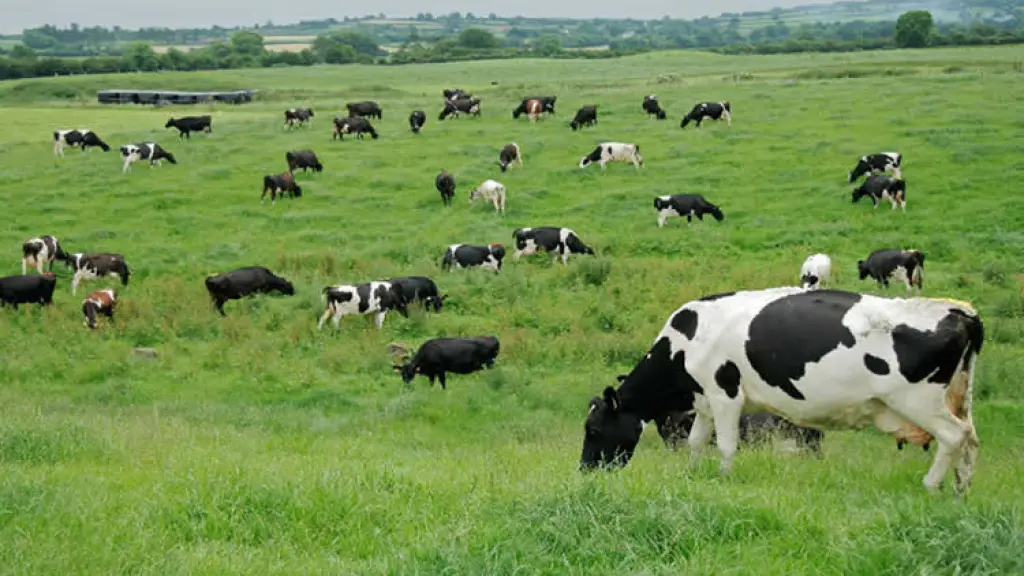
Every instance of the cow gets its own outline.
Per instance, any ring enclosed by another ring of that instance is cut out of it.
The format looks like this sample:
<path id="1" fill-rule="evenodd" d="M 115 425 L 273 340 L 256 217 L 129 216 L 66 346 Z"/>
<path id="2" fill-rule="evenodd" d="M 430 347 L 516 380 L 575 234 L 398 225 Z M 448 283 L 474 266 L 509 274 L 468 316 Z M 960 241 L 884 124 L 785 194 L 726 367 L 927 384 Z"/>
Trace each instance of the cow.
<path id="1" fill-rule="evenodd" d="M 283 198 L 286 192 L 290 194 L 293 199 L 302 196 L 302 190 L 300 186 L 296 184 L 292 172 L 288 171 L 280 174 L 264 176 L 263 183 L 263 190 L 261 196 L 261 204 L 265 202 L 265 197 L 269 191 L 272 201 L 272 205 L 276 204 L 276 198 L 279 193 Z"/>
<path id="2" fill-rule="evenodd" d="M 901 172 L 902 154 L 897 152 L 884 152 L 882 153 L 862 156 L 855 167 L 849 174 L 848 182 L 852 183 L 865 174 L 875 174 L 889 172 L 891 171 L 896 178 L 902 178 Z"/>
<path id="3" fill-rule="evenodd" d="M 441 92 L 446 100 L 465 99 L 471 98 L 471 94 L 459 88 L 453 89 L 445 89 Z"/>
<path id="4" fill-rule="evenodd" d="M 425 123 L 426 119 L 426 113 L 422 110 L 415 110 L 410 114 L 409 121 L 411 130 L 414 134 L 418 134 Z"/>
<path id="5" fill-rule="evenodd" d="M 505 247 L 500 244 L 490 244 L 486 246 L 475 245 L 453 244 L 447 248 L 441 262 L 442 270 L 450 270 L 453 265 L 457 268 L 466 268 L 478 266 L 491 269 L 496 273 L 500 272 L 505 254 Z"/>
<path id="6" fill-rule="evenodd" d="M 44 305 L 51 305 L 53 293 L 56 285 L 56 277 L 51 271 L 40 274 L 32 275 L 17 275 L 0 278 L 0 307 L 10 304 L 16 311 L 20 304 L 31 304 L 38 303 Z"/>
<path id="7" fill-rule="evenodd" d="M 720 120 L 725 119 L 730 127 L 731 125 L 731 108 L 730 103 L 726 101 L 720 102 L 704 102 L 696 104 L 694 107 L 681 121 L 680 128 L 685 128 L 691 121 L 695 123 L 696 129 L 700 130 L 700 125 L 704 119 L 709 118 L 713 120 Z"/>
<path id="8" fill-rule="evenodd" d="M 236 300 L 262 293 L 278 292 L 284 295 L 290 296 L 295 294 L 293 283 L 284 278 L 276 275 L 264 266 L 250 266 L 206 277 L 204 282 L 214 307 L 222 317 L 227 317 L 223 307 L 228 300 Z"/>
<path id="9" fill-rule="evenodd" d="M 923 285 L 922 275 L 925 260 L 925 256 L 920 250 L 908 250 L 880 249 L 871 253 L 866 260 L 859 260 L 857 264 L 859 277 L 862 280 L 871 277 L 888 289 L 890 278 L 894 276 L 905 283 L 909 295 L 915 285 L 919 295 Z"/>
<path id="10" fill-rule="evenodd" d="M 523 165 L 523 160 L 520 147 L 517 143 L 513 142 L 503 147 L 499 154 L 499 159 L 498 163 L 502 172 L 506 172 L 508 168 L 513 162 L 517 163 L 521 168 Z"/>
<path id="11" fill-rule="evenodd" d="M 348 111 L 349 117 L 368 117 L 382 120 L 382 110 L 376 102 L 370 101 L 362 101 L 364 102 L 347 103 L 346 107 Z"/>
<path id="12" fill-rule="evenodd" d="M 692 223 L 693 215 L 702 221 L 705 214 L 710 214 L 719 222 L 724 221 L 724 215 L 719 207 L 709 202 L 701 194 L 679 194 L 654 197 L 654 206 L 658 213 L 657 221 L 659 228 L 663 227 L 670 216 L 686 216 L 688 224 Z"/>
<path id="13" fill-rule="evenodd" d="M 48 270 L 52 270 L 52 265 L 55 260 L 65 261 L 68 256 L 63 250 L 57 238 L 51 235 L 44 235 L 40 237 L 30 239 L 23 243 L 22 274 L 26 275 L 29 267 L 35 267 L 39 273 L 43 273 L 44 263 Z"/>
<path id="14" fill-rule="evenodd" d="M 945 299 L 891 299 L 837 290 L 806 291 L 796 286 L 709 295 L 686 303 L 671 314 L 650 349 L 617 389 L 611 386 L 590 401 L 580 462 L 581 470 L 626 466 L 632 457 L 645 423 L 675 412 L 697 411 L 688 439 L 694 465 L 714 429 L 721 454 L 720 473 L 730 473 L 737 446 L 741 413 L 766 410 L 797 425 L 823 430 L 856 429 L 873 425 L 901 440 L 921 431 L 934 437 L 940 446 L 923 484 L 928 491 L 938 490 L 952 463 L 956 468 L 955 494 L 967 493 L 980 448 L 971 412 L 974 370 L 985 338 L 982 320 L 971 304 Z"/>
<path id="15" fill-rule="evenodd" d="M 109 151 L 110 146 L 100 139 L 101 138 L 89 129 L 66 129 L 64 130 L 58 130 L 53 132 L 54 140 L 54 154 L 60 157 L 64 157 L 64 147 L 77 147 L 84 151 L 88 148 L 93 147 L 98 147 L 105 152 Z"/>
<path id="16" fill-rule="evenodd" d="M 311 121 L 314 116 L 314 111 L 310 108 L 292 108 L 284 111 L 285 123 L 285 127 L 290 128 L 294 127 L 297 124 L 301 126 Z"/>
<path id="17" fill-rule="evenodd" d="M 443 121 L 446 117 L 451 116 L 454 118 L 459 118 L 460 114 L 464 113 L 479 117 L 481 112 L 481 100 L 478 98 L 461 98 L 457 99 L 447 99 L 443 109 L 439 116 L 439 121 Z"/>
<path id="18" fill-rule="evenodd" d="M 411 359 L 401 364 L 394 364 L 393 369 L 402 375 L 403 381 L 407 384 L 411 383 L 418 373 L 429 377 L 432 386 L 437 378 L 440 382 L 442 390 L 446 390 L 446 373 L 470 374 L 485 368 L 489 369 L 493 367 L 500 348 L 499 340 L 494 336 L 481 336 L 465 338 L 437 338 L 426 341 Z"/>
<path id="19" fill-rule="evenodd" d="M 116 295 L 114 289 L 103 289 L 91 293 L 82 303 L 82 310 L 85 321 L 85 325 L 91 329 L 97 329 L 97 324 L 96 319 L 97 315 L 103 315 L 112 320 L 113 318 L 116 299 Z"/>
<path id="20" fill-rule="evenodd" d="M 378 139 L 379 136 L 369 121 L 362 117 L 349 117 L 345 118 L 334 118 L 334 130 L 332 136 L 332 140 L 339 138 L 343 140 L 345 134 L 356 134 L 359 139 L 363 139 L 364 133 L 369 133 L 373 139 Z"/>
<path id="21" fill-rule="evenodd" d="M 494 206 L 496 212 L 504 214 L 506 205 L 506 189 L 504 185 L 492 179 L 487 179 L 480 186 L 470 191 L 469 199 L 471 205 L 475 200 L 480 199 L 490 200 Z"/>
<path id="22" fill-rule="evenodd" d="M 127 172 L 131 169 L 131 165 L 136 162 L 142 160 L 148 160 L 150 167 L 161 164 L 164 159 L 173 164 L 177 164 L 176 160 L 173 154 L 165 150 L 159 145 L 152 142 L 146 143 L 128 144 L 120 147 L 121 154 L 124 159 L 123 173 Z"/>
<path id="23" fill-rule="evenodd" d="M 456 183 L 453 175 L 446 171 L 442 170 L 435 178 L 435 186 L 441 195 L 444 206 L 451 206 L 455 193 L 456 187 Z"/>
<path id="24" fill-rule="evenodd" d="M 542 106 L 542 110 L 550 114 L 555 114 L 555 105 L 557 98 L 556 96 L 534 96 L 524 98 L 517 108 L 512 113 L 513 118 L 518 119 L 521 114 L 530 112 L 528 110 L 529 102 L 534 101 L 538 101 Z"/>
<path id="25" fill-rule="evenodd" d="M 597 116 L 597 109 L 596 105 L 586 105 L 579 108 L 574 118 L 570 123 L 570 126 L 573 131 L 580 129 L 585 126 L 594 126 L 598 123 Z"/>
<path id="26" fill-rule="evenodd" d="M 893 211 L 899 205 L 904 212 L 906 205 L 906 185 L 904 180 L 880 175 L 870 175 L 862 185 L 852 191 L 852 202 L 856 203 L 864 196 L 869 196 L 877 210 L 880 200 L 887 200 L 891 202 Z"/>
<path id="27" fill-rule="evenodd" d="M 831 260 L 829 255 L 819 253 L 808 256 L 802 265 L 800 273 L 800 279 L 802 287 L 807 290 L 815 290 L 820 288 L 829 282 L 831 271 Z"/>
<path id="28" fill-rule="evenodd" d="M 631 162 L 638 171 L 643 165 L 643 160 L 641 156 L 639 147 L 635 144 L 630 144 L 618 142 L 605 142 L 600 144 L 589 154 L 583 157 L 579 164 L 579 168 L 584 168 L 595 162 L 599 163 L 603 171 L 606 167 L 606 164 L 610 162 Z"/>
<path id="29" fill-rule="evenodd" d="M 290 172 L 293 172 L 300 167 L 305 173 L 309 168 L 317 172 L 322 172 L 323 167 L 315 153 L 311 150 L 297 150 L 295 151 L 286 152 L 286 162 Z"/>
<path id="30" fill-rule="evenodd" d="M 65 261 L 65 265 L 74 271 L 72 282 L 72 296 L 76 293 L 77 287 L 82 281 L 99 278 L 110 277 L 116 277 L 120 278 L 122 285 L 127 287 L 131 273 L 122 255 L 111 253 L 101 253 L 95 254 L 73 253 Z"/>
<path id="31" fill-rule="evenodd" d="M 187 137 L 189 140 L 191 131 L 212 133 L 212 118 L 209 114 L 195 117 L 170 118 L 165 125 L 165 129 L 173 127 L 179 130 L 179 138 Z"/>
<path id="32" fill-rule="evenodd" d="M 543 110 L 543 106 L 539 100 L 530 100 L 527 104 L 527 113 L 531 123 L 535 123 L 539 118 Z"/>
<path id="33" fill-rule="evenodd" d="M 323 291 L 326 304 L 326 309 L 318 323 L 318 331 L 333 314 L 333 324 L 335 328 L 340 327 L 340 321 L 345 314 L 357 314 L 362 315 L 375 313 L 375 323 L 377 328 L 381 329 L 388 310 L 396 310 L 404 317 L 409 317 L 402 289 L 390 282 L 384 281 L 372 281 L 372 282 L 354 285 L 340 285 L 324 287 Z"/>
<path id="34" fill-rule="evenodd" d="M 422 303 L 426 311 L 432 309 L 438 313 L 442 310 L 444 301 L 448 298 L 447 294 L 441 295 L 436 284 L 431 278 L 424 276 L 411 276 L 387 279 L 390 283 L 397 287 L 406 303 L 411 304 L 418 301 Z"/>
<path id="35" fill-rule="evenodd" d="M 647 114 L 649 119 L 652 114 L 659 120 L 664 120 L 668 117 L 666 111 L 661 108 L 656 96 L 657 95 L 651 94 L 644 97 L 642 104 L 642 108 Z"/>
<path id="36" fill-rule="evenodd" d="M 531 255 L 541 251 L 554 254 L 553 262 L 557 260 L 560 255 L 564 266 L 570 254 L 591 255 L 595 254 L 594 250 L 583 243 L 575 232 L 569 228 L 549 227 L 517 228 L 513 233 L 516 249 L 512 257 L 517 260 L 524 255 Z"/>

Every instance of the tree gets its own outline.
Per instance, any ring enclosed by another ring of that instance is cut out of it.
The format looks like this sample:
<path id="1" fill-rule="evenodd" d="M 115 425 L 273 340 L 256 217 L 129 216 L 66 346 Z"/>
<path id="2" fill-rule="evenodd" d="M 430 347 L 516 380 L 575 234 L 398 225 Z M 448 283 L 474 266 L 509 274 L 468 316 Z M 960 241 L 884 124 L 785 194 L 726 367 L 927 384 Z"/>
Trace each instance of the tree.
<path id="1" fill-rule="evenodd" d="M 934 22 L 931 13 L 925 10 L 913 10 L 901 14 L 897 20 L 895 30 L 895 42 L 897 46 L 904 48 L 918 48 L 927 46 L 934 32 Z"/>
<path id="2" fill-rule="evenodd" d="M 126 48 L 121 57 L 125 63 L 127 68 L 138 71 L 154 71 L 158 69 L 159 64 L 159 60 L 149 43 L 141 42 L 134 42 Z"/>
<path id="3" fill-rule="evenodd" d="M 233 33 L 230 38 L 230 43 L 232 51 L 241 55 L 253 57 L 258 57 L 262 55 L 264 51 L 264 38 L 260 34 L 250 31 L 244 30 Z"/>
<path id="4" fill-rule="evenodd" d="M 486 30 L 478 28 L 467 28 L 460 32 L 458 38 L 458 44 L 463 47 L 471 49 L 491 49 L 500 47 L 500 43 L 492 33 Z"/>
<path id="5" fill-rule="evenodd" d="M 542 57 L 551 57 L 563 51 L 560 38 L 554 35 L 544 35 L 531 42 L 531 48 L 534 53 Z"/>
<path id="6" fill-rule="evenodd" d="M 31 48 L 37 50 L 43 50 L 56 47 L 59 43 L 55 37 L 35 29 L 25 30 L 22 35 L 22 43 Z"/>
<path id="7" fill-rule="evenodd" d="M 15 60 L 32 61 L 37 58 L 37 53 L 31 48 L 23 44 L 17 44 L 11 49 L 10 57 Z"/>

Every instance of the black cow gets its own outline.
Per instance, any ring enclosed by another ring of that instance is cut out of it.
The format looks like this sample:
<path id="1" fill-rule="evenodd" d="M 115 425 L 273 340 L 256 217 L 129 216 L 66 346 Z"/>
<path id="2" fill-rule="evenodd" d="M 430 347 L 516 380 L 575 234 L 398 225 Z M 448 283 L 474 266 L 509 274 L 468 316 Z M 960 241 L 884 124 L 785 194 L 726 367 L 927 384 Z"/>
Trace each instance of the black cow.
<path id="1" fill-rule="evenodd" d="M 524 255 L 530 255 L 542 251 L 553 254 L 556 261 L 560 255 L 565 265 L 570 254 L 595 255 L 593 249 L 583 243 L 572 229 L 555 227 L 518 228 L 513 232 L 516 248 L 513 257 L 517 260 Z"/>
<path id="2" fill-rule="evenodd" d="M 293 199 L 302 196 L 302 190 L 300 186 L 296 184 L 292 172 L 285 172 L 280 174 L 264 176 L 263 183 L 263 190 L 261 196 L 261 204 L 264 203 L 266 194 L 270 192 L 272 200 L 272 205 L 276 203 L 276 198 L 279 193 L 284 198 L 285 192 L 289 193 Z"/>
<path id="3" fill-rule="evenodd" d="M 366 118 L 355 116 L 357 117 L 339 118 L 334 118 L 334 131 L 332 135 L 332 140 L 339 138 L 343 140 L 344 134 L 355 134 L 359 139 L 363 139 L 364 133 L 369 133 L 373 139 L 378 139 L 379 136 L 370 123 Z"/>
<path id="4" fill-rule="evenodd" d="M 659 120 L 663 120 L 667 118 L 667 112 L 661 108 L 656 96 L 652 94 L 644 97 L 642 104 L 642 108 L 647 114 L 649 118 L 652 114 Z"/>
<path id="5" fill-rule="evenodd" d="M 884 175 L 879 174 L 870 176 L 863 184 L 852 192 L 852 202 L 856 203 L 864 196 L 870 197 L 876 210 L 880 200 L 887 200 L 891 202 L 893 211 L 899 205 L 905 212 L 906 200 L 906 183 L 903 179 L 890 178 Z"/>
<path id="6" fill-rule="evenodd" d="M 435 185 L 438 191 L 440 192 L 444 205 L 449 206 L 451 205 L 455 194 L 456 187 L 456 183 L 453 175 L 446 171 L 442 171 L 435 177 Z"/>
<path id="7" fill-rule="evenodd" d="M 362 101 L 364 102 L 347 103 L 346 106 L 350 117 L 367 117 L 376 118 L 382 121 L 382 110 L 376 102 L 370 101 Z"/>
<path id="8" fill-rule="evenodd" d="M 468 338 L 438 338 L 429 340 L 422 345 L 411 360 L 401 365 L 396 364 L 393 368 L 402 374 L 403 381 L 408 384 L 419 374 L 427 376 L 433 386 L 436 377 L 440 382 L 442 389 L 446 389 L 446 373 L 469 374 L 485 368 L 492 368 L 500 349 L 500 343 L 494 335 Z"/>
<path id="9" fill-rule="evenodd" d="M 132 164 L 141 160 L 148 160 L 150 167 L 161 164 L 164 159 L 173 164 L 177 163 L 174 155 L 166 151 L 158 144 L 151 142 L 146 143 L 128 144 L 120 147 L 121 154 L 124 159 L 123 173 L 129 171 Z"/>
<path id="10" fill-rule="evenodd" d="M 534 96 L 524 98 L 518 107 L 512 112 L 513 118 L 518 119 L 520 115 L 526 113 L 528 104 L 532 100 L 538 100 L 542 105 L 544 111 L 550 114 L 555 114 L 555 105 L 557 98 L 556 96 Z"/>
<path id="11" fill-rule="evenodd" d="M 69 256 L 63 251 L 57 238 L 51 235 L 44 235 L 40 237 L 29 239 L 23 245 L 22 274 L 27 274 L 28 267 L 35 267 L 39 273 L 43 273 L 44 263 L 47 267 L 47 270 L 52 270 L 52 265 L 55 260 L 65 261 Z"/>
<path id="12" fill-rule="evenodd" d="M 699 129 L 702 122 L 705 118 L 709 118 L 713 120 L 718 120 L 725 119 L 730 127 L 731 125 L 731 108 L 730 103 L 726 101 L 720 102 L 706 102 L 698 103 L 681 121 L 680 128 L 685 128 L 691 121 L 695 123 L 696 128 Z"/>
<path id="13" fill-rule="evenodd" d="M 584 126 L 593 126 L 597 124 L 597 109 L 596 105 L 586 105 L 579 108 L 574 118 L 570 123 L 570 126 L 574 132 Z"/>
<path id="14" fill-rule="evenodd" d="M 425 123 L 426 117 L 425 112 L 421 110 L 415 110 L 410 114 L 409 121 L 411 130 L 414 134 L 418 134 Z"/>
<path id="15" fill-rule="evenodd" d="M 888 289 L 890 278 L 895 274 L 896 278 L 903 281 L 907 287 L 908 294 L 915 285 L 919 294 L 923 285 L 922 273 L 925 260 L 925 255 L 919 250 L 910 250 L 881 249 L 871 253 L 867 259 L 858 261 L 858 273 L 861 280 L 871 277 Z"/>
<path id="16" fill-rule="evenodd" d="M 692 217 L 695 216 L 702 221 L 705 214 L 710 214 L 718 221 L 724 220 L 724 216 L 720 208 L 709 202 L 700 194 L 676 194 L 678 195 L 661 196 L 654 198 L 654 206 L 658 212 L 658 227 L 663 227 L 668 217 L 673 216 L 686 216 L 688 223 L 692 223 Z"/>
<path id="17" fill-rule="evenodd" d="M 120 278 L 123 286 L 127 286 L 131 273 L 125 261 L 124 257 L 120 254 L 109 253 L 91 254 L 76 253 L 69 255 L 64 264 L 74 270 L 72 282 L 72 294 L 74 295 L 79 284 L 85 280 L 100 278 L 111 276 Z"/>
<path id="18" fill-rule="evenodd" d="M 16 311 L 21 304 L 39 303 L 45 305 L 52 305 L 52 297 L 56 284 L 56 277 L 51 271 L 42 274 L 24 275 L 17 275 L 0 278 L 0 307 L 10 304 Z"/>
<path id="19" fill-rule="evenodd" d="M 444 108 L 439 116 L 439 121 L 443 121 L 446 117 L 451 116 L 457 119 L 463 112 L 475 116 L 480 116 L 481 110 L 481 100 L 478 98 L 460 98 L 455 100 L 450 99 L 446 100 Z"/>
<path id="20" fill-rule="evenodd" d="M 392 285 L 397 287 L 406 303 L 421 302 L 426 310 L 432 309 L 436 312 L 440 312 L 448 295 L 441 295 L 436 284 L 431 278 L 425 276 L 396 277 L 388 280 Z"/>
<path id="21" fill-rule="evenodd" d="M 179 138 L 186 137 L 190 138 L 190 132 L 195 131 L 197 132 L 204 131 L 208 133 L 212 133 L 212 118 L 209 114 L 195 117 L 170 118 L 165 125 L 165 128 L 176 127 L 179 131 Z"/>
<path id="22" fill-rule="evenodd" d="M 93 132 L 87 129 L 79 129 L 75 130 L 60 130 L 54 131 L 54 152 L 56 156 L 64 157 L 64 146 L 78 147 L 83 151 L 90 147 L 100 147 L 104 152 L 109 151 L 110 147 Z"/>
<path id="23" fill-rule="evenodd" d="M 866 174 L 874 174 L 892 171 L 895 178 L 901 178 L 901 167 L 902 157 L 901 153 L 893 152 L 885 152 L 861 157 L 855 167 L 849 174 L 849 183 L 853 183 L 857 179 Z"/>
<path id="24" fill-rule="evenodd" d="M 312 169 L 316 172 L 321 172 L 323 168 L 316 155 L 312 150 L 297 150 L 286 153 L 286 160 L 290 173 L 301 167 L 305 173 L 308 169 Z"/>
<path id="25" fill-rule="evenodd" d="M 512 142 L 503 147 L 499 154 L 499 162 L 500 170 L 504 173 L 513 162 L 517 163 L 521 168 L 523 165 L 523 161 L 519 144 Z"/>
<path id="26" fill-rule="evenodd" d="M 284 113 L 285 119 L 285 126 L 291 128 L 296 124 L 303 125 L 307 123 L 310 119 L 314 117 L 314 111 L 310 108 L 294 108 L 286 110 Z"/>
<path id="27" fill-rule="evenodd" d="M 491 269 L 496 273 L 500 272 L 505 252 L 504 246 L 500 244 L 491 244 L 486 246 L 474 245 L 452 244 L 446 251 L 442 259 L 441 265 L 443 270 L 450 270 L 453 265 L 457 268 L 465 268 L 477 266 Z"/>
<path id="28" fill-rule="evenodd" d="M 215 307 L 221 316 L 226 316 L 223 307 L 226 302 L 261 293 L 267 293 L 275 291 L 285 295 L 294 295 L 294 288 L 292 283 L 285 279 L 276 275 L 266 268 L 261 266 L 250 266 L 215 275 L 206 277 L 205 285 Z"/>

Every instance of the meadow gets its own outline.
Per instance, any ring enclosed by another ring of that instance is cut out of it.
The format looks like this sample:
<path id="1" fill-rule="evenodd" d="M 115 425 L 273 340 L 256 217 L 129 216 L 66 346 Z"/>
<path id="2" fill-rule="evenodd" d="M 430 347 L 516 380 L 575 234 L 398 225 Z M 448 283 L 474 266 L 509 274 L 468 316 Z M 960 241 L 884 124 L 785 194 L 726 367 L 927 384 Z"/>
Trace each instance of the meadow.
<path id="1" fill-rule="evenodd" d="M 1018 47 L 827 55 L 735 57 L 690 52 L 658 53 L 607 61 L 507 61 L 389 67 L 354 66 L 65 78 L 0 83 L 0 199 L 6 224 L 0 231 L 0 276 L 20 273 L 21 244 L 30 237 L 54 233 L 68 251 L 123 253 L 134 274 L 128 288 L 106 281 L 86 284 L 72 298 L 69 273 L 60 267 L 54 306 L 0 309 L 0 574 L 1007 574 L 1024 572 L 1024 405 L 1020 377 L 1024 370 L 1024 84 Z M 695 470 L 649 429 L 627 470 L 583 476 L 577 472 L 588 400 L 639 361 L 674 308 L 707 293 L 795 284 L 803 258 L 820 250 L 833 259 L 833 287 L 876 294 L 886 291 L 856 276 L 856 262 L 877 248 L 925 251 L 924 295 L 970 300 L 983 316 L 987 336 L 976 373 L 974 415 L 982 445 L 970 498 L 926 494 L 920 483 L 934 455 L 871 430 L 826 432 L 823 461 L 774 447 L 740 452 L 731 477 L 719 477 L 714 449 Z M 323 286 L 416 274 L 431 275 L 449 297 L 441 314 L 390 315 L 378 332 L 369 318 L 347 317 L 339 330 L 316 330 Z M 447 392 L 420 379 L 407 387 L 393 371 L 386 345 L 477 334 L 497 334 L 503 346 L 494 370 L 449 378 Z M 542 255 L 506 262 L 501 273 L 439 270 L 442 253 L 449 243 L 511 243 L 515 227 L 571 226 L 598 254 L 561 265 Z M 160 109 L 95 105 L 95 89 L 110 88 L 260 89 L 260 100 L 248 105 Z M 863 153 L 902 151 L 908 190 L 907 212 L 851 202 L 847 173 Z M 261 264 L 295 282 L 297 294 L 230 302 L 222 319 L 212 309 L 202 281 L 207 274 Z M 283 171 L 286 150 L 315 149 L 326 169 L 298 176 L 304 196 L 259 204 L 262 176 Z M 349 100 L 377 99 L 384 111 L 379 140 L 331 142 L 330 120 Z M 657 229 L 654 196 L 698 192 L 724 209 L 724 222 L 674 220 Z M 606 139 L 640 144 L 646 167 L 577 168 L 581 156 Z M 81 301 L 90 289 L 116 285 L 121 298 L 116 320 L 93 332 L 82 326 Z M 122 172 L 117 145 L 154 140 L 176 155 L 179 164 Z M 53 158 L 52 130 L 90 127 L 114 147 Z M 438 122 L 442 88 L 458 86 L 483 98 L 483 117 Z M 697 100 L 730 100 L 734 121 L 680 131 L 679 120 Z M 509 113 L 526 94 L 558 94 L 557 114 L 532 124 Z M 468 201 L 469 190 L 491 176 L 508 186 L 507 215 Z M 213 114 L 213 132 L 182 141 L 163 126 L 168 116 Z M 496 155 L 509 140 L 520 143 L 526 166 L 499 174 Z M 317 113 L 310 128 L 283 130 L 283 109 L 309 105 Z M 599 126 L 572 133 L 567 124 L 579 105 L 599 106 Z M 455 204 L 445 209 L 432 181 L 445 168 L 459 182 Z M 665 122 L 646 119 L 640 99 L 654 91 L 670 116 Z M 429 115 L 422 135 L 410 134 L 406 118 L 417 107 Z M 135 347 L 156 348 L 155 360 L 132 355 Z"/>

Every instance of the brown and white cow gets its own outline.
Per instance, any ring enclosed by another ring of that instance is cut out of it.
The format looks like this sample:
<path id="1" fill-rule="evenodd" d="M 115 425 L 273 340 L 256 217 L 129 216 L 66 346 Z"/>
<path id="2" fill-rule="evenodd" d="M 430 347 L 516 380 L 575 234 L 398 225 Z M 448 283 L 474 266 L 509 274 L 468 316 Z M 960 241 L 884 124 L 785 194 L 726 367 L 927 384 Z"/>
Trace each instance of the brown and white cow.
<path id="1" fill-rule="evenodd" d="M 92 292 L 83 302 L 82 307 L 83 314 L 85 318 L 85 325 L 94 330 L 97 326 L 96 316 L 101 315 L 113 319 L 116 296 L 114 289 L 105 289 Z"/>

